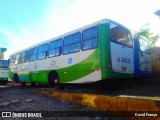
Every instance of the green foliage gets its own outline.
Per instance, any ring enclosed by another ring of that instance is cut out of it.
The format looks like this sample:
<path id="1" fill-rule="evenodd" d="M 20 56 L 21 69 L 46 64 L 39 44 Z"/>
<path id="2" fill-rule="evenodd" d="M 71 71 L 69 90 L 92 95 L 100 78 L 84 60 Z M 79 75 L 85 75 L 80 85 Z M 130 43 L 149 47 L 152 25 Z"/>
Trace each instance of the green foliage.
<path id="1" fill-rule="evenodd" d="M 149 24 L 145 24 L 147 25 L 142 26 L 138 32 L 139 35 L 143 36 L 149 40 L 151 44 L 151 46 L 155 46 L 156 41 L 160 38 L 160 35 L 156 34 L 155 36 L 151 31 L 151 30 L 149 26 Z"/>

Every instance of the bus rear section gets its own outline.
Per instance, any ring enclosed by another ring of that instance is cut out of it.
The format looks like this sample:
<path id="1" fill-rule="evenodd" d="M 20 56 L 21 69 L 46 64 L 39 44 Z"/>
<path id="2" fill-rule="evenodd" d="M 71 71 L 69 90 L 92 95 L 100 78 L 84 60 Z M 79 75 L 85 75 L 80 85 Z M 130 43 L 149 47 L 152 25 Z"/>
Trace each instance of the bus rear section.
<path id="1" fill-rule="evenodd" d="M 131 33 L 127 28 L 123 27 L 123 26 L 113 22 L 110 22 L 110 45 L 111 55 L 112 73 L 112 78 L 131 78 L 133 77 L 134 69 L 134 60 L 133 49 L 133 45 Z"/>
<path id="2" fill-rule="evenodd" d="M 8 60 L 0 60 L 0 83 L 3 84 L 7 84 L 8 80 Z"/>
<path id="3" fill-rule="evenodd" d="M 150 47 L 149 43 L 147 39 L 141 36 L 137 36 L 139 37 L 135 37 L 133 38 L 134 44 L 134 59 L 136 60 L 135 65 L 135 78 L 142 78 L 151 77 L 153 73 L 152 72 L 152 59 Z"/>

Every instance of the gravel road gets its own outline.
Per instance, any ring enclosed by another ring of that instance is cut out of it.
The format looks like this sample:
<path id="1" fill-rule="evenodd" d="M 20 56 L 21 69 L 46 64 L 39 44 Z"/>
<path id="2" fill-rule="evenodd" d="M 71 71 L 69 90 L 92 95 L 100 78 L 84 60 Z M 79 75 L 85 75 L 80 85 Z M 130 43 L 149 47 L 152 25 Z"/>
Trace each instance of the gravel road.
<path id="1" fill-rule="evenodd" d="M 35 120 L 36 119 L 41 120 L 45 119 L 54 120 L 52 119 L 61 120 L 109 120 L 121 120 L 126 119 L 128 118 L 116 117 L 102 117 L 97 114 L 97 113 L 101 113 L 101 112 L 91 108 L 77 104 L 65 101 L 55 98 L 42 95 L 37 92 L 34 92 L 36 88 L 36 91 L 38 91 L 39 87 L 37 88 L 29 87 L 23 88 L 19 86 L 12 86 L 10 85 L 6 86 L 0 86 L 0 107 L 1 115 L 2 117 L 2 112 L 12 112 L 12 117 L 6 117 L 4 118 L 0 117 L 0 120 L 26 120 L 31 119 Z M 27 113 L 33 113 L 37 114 L 38 117 L 33 116 L 34 118 L 33 117 Z M 31 118 L 27 118 L 24 116 L 31 116 L 29 117 Z M 7 114 L 3 113 L 3 117 L 4 116 Z M 84 115 L 88 115 L 86 117 L 82 116 Z M 96 114 L 98 115 L 96 117 L 95 113 Z M 19 114 L 19 117 L 15 117 L 18 116 Z M 51 117 L 46 117 L 49 116 Z"/>

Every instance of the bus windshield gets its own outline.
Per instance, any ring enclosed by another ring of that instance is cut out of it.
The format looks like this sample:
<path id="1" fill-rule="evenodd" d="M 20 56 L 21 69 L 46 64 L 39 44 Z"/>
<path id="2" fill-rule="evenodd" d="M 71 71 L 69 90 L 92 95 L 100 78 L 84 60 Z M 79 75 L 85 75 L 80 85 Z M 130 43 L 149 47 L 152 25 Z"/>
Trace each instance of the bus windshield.
<path id="1" fill-rule="evenodd" d="M 0 60 L 0 68 L 8 68 L 9 62 L 8 64 L 8 60 Z"/>
<path id="2" fill-rule="evenodd" d="M 133 45 L 130 31 L 119 25 L 112 23 L 110 23 L 110 37 L 111 41 L 117 43 L 117 44 L 121 44 L 129 47 L 133 47 Z"/>
<path id="3" fill-rule="evenodd" d="M 146 53 L 150 54 L 151 53 L 150 48 L 150 46 L 147 40 L 141 37 L 139 37 L 140 50 Z"/>

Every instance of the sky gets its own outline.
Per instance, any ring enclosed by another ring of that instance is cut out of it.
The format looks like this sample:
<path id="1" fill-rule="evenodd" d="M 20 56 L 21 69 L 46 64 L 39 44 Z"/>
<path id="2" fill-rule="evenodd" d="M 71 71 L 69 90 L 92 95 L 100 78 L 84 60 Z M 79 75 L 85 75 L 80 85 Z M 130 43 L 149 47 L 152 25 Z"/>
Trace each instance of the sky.
<path id="1" fill-rule="evenodd" d="M 102 19 L 107 18 L 111 19 L 120 23 L 132 30 L 138 30 L 142 26 L 146 24 L 150 24 L 152 32 L 155 34 L 160 34 L 160 18 L 153 13 L 160 9 L 160 0 L 136 0 L 138 1 L 132 0 L 0 0 L 0 43 L 0 47 L 5 47 L 8 49 L 5 53 L 5 59 L 8 59 L 11 54 L 19 50 L 21 50 L 30 46 L 41 42 L 57 36 L 94 22 Z M 160 47 L 160 40 L 155 44 Z"/>

